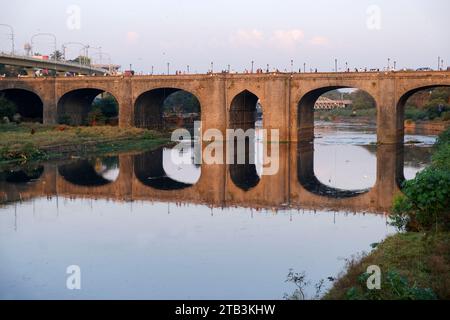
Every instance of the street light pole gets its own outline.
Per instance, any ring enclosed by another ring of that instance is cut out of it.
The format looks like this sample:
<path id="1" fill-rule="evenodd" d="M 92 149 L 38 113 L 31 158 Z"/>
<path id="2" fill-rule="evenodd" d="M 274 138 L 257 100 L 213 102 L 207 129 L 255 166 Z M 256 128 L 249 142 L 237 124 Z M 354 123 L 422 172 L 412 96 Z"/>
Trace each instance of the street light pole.
<path id="1" fill-rule="evenodd" d="M 171 74 L 170 73 L 170 64 L 168 61 L 167 66 L 167 75 Z"/>
<path id="2" fill-rule="evenodd" d="M 303 68 L 305 74 L 306 72 L 306 63 L 303 63 Z"/>
<path id="3" fill-rule="evenodd" d="M 291 73 L 293 73 L 294 72 L 293 67 L 294 61 L 295 60 L 291 59 Z"/>
<path id="4" fill-rule="evenodd" d="M 390 71 L 390 58 L 388 58 L 388 62 L 387 71 Z"/>
<path id="5" fill-rule="evenodd" d="M 7 24 L 0 24 L 0 26 L 3 26 L 9 28 L 11 32 L 10 34 L 11 38 L 11 44 L 12 52 L 11 52 L 13 56 L 15 53 L 15 45 L 14 41 L 15 36 L 14 34 L 14 30 L 12 26 Z"/>
<path id="6" fill-rule="evenodd" d="M 51 33 L 40 33 L 33 35 L 31 38 L 31 46 L 33 49 L 34 43 L 34 39 L 39 36 L 48 36 L 53 38 L 54 42 L 54 53 L 56 53 L 57 49 L 57 39 L 55 35 Z M 54 60 L 56 60 L 56 54 L 54 54 Z"/>
<path id="7" fill-rule="evenodd" d="M 214 64 L 215 63 L 211 62 L 211 73 L 212 75 L 214 73 L 213 68 L 214 68 Z"/>
<path id="8" fill-rule="evenodd" d="M 66 60 L 66 50 L 69 44 L 70 45 L 80 45 L 84 50 L 84 54 L 87 55 L 86 52 L 88 47 L 89 46 L 79 42 L 67 42 L 62 44 L 63 55 L 63 59 Z"/>
<path id="9" fill-rule="evenodd" d="M 252 59 L 251 64 L 251 73 L 255 72 L 254 71 L 254 62 Z"/>
<path id="10" fill-rule="evenodd" d="M 338 61 L 339 60 L 335 59 L 335 71 L 337 74 L 338 70 L 338 65 L 337 67 L 338 63 Z"/>

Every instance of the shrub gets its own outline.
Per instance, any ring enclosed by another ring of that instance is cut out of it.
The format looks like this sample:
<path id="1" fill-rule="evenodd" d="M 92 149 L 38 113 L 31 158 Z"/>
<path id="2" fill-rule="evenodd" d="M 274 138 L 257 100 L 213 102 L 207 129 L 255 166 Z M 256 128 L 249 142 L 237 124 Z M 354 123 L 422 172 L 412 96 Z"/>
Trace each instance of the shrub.
<path id="1" fill-rule="evenodd" d="M 450 213 L 449 207 L 450 203 L 450 172 L 436 168 L 428 168 L 416 175 L 415 179 L 407 181 L 403 184 L 403 194 L 394 200 L 393 213 L 391 216 L 391 223 L 401 230 L 416 231 L 429 230 L 434 227 L 442 226 L 446 231 L 449 227 Z"/>
<path id="2" fill-rule="evenodd" d="M 436 300 L 437 298 L 436 294 L 429 288 L 422 288 L 418 287 L 414 284 L 410 285 L 407 279 L 399 274 L 396 270 L 391 270 L 386 273 L 386 276 L 382 277 L 381 288 L 380 290 L 371 290 L 367 289 L 366 282 L 370 275 L 366 273 L 361 274 L 359 278 L 358 277 L 359 286 L 350 288 L 346 293 L 346 298 L 350 300 Z"/>
<path id="3" fill-rule="evenodd" d="M 5 98 L 4 95 L 0 95 L 0 118 L 8 117 L 9 120 L 12 120 L 17 111 L 17 106 L 11 101 Z"/>
<path id="4" fill-rule="evenodd" d="M 87 119 L 88 125 L 93 125 L 91 126 L 100 125 L 104 125 L 106 121 L 106 117 L 105 116 L 102 112 L 101 109 L 96 107 L 97 108 L 93 108 L 92 111 L 88 113 Z"/>
<path id="5" fill-rule="evenodd" d="M 71 125 L 72 122 L 71 119 L 70 115 L 66 114 L 64 114 L 59 117 L 59 123 L 63 125 Z"/>
<path id="6" fill-rule="evenodd" d="M 400 230 L 414 231 L 431 230 L 433 226 L 437 229 L 450 230 L 450 164 L 450 128 L 440 135 L 435 145 L 435 152 L 431 166 L 423 171 L 417 174 L 413 180 L 405 181 L 402 186 L 403 195 L 396 197 L 393 204 L 392 213 L 390 217 L 390 223 Z"/>
<path id="7" fill-rule="evenodd" d="M 442 113 L 441 118 L 444 121 L 450 121 L 450 111 L 446 111 Z"/>
<path id="8" fill-rule="evenodd" d="M 418 121 L 419 120 L 424 120 L 427 116 L 427 112 L 416 108 L 406 108 L 405 113 L 405 119 L 408 120 Z"/>

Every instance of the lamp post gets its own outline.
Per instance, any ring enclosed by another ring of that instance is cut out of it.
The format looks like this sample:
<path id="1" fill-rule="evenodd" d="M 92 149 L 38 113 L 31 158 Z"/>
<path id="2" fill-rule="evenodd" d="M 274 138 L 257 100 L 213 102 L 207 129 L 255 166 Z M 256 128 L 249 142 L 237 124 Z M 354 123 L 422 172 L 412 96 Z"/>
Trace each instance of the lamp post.
<path id="1" fill-rule="evenodd" d="M 388 62 L 387 71 L 390 71 L 390 58 L 388 58 Z"/>
<path id="2" fill-rule="evenodd" d="M 12 50 L 11 53 L 13 56 L 15 53 L 15 49 L 14 38 L 15 38 L 14 34 L 14 30 L 12 26 L 8 24 L 0 24 L 0 26 L 6 27 L 10 29 L 11 45 Z"/>
<path id="3" fill-rule="evenodd" d="M 252 59 L 251 64 L 251 73 L 255 72 L 254 71 L 254 62 Z"/>
<path id="4" fill-rule="evenodd" d="M 295 60 L 291 59 L 291 73 L 295 72 L 294 71 L 293 67 L 294 61 Z"/>
<path id="5" fill-rule="evenodd" d="M 99 52 L 101 53 L 95 53 L 93 56 L 93 57 L 97 55 L 101 56 L 100 57 L 100 63 L 103 64 L 103 56 L 105 55 L 108 59 L 108 67 L 109 73 L 111 73 L 111 69 L 112 65 L 111 60 L 111 55 L 107 53 L 103 52 Z M 131 71 L 131 68 L 130 69 Z"/>
<path id="6" fill-rule="evenodd" d="M 92 47 L 94 46 L 87 45 L 86 50 L 86 55 L 89 59 L 89 49 L 92 49 L 97 50 L 100 55 L 100 59 L 102 59 L 102 48 L 101 46 L 97 47 Z"/>
<path id="7" fill-rule="evenodd" d="M 87 51 L 88 45 L 86 45 L 82 43 L 78 42 L 65 42 L 67 43 L 63 43 L 62 46 L 63 59 L 66 60 L 66 50 L 69 45 L 77 45 L 81 46 L 84 50 L 84 55 L 88 56 L 87 55 Z"/>
<path id="8" fill-rule="evenodd" d="M 167 75 L 171 74 L 170 73 L 170 64 L 168 61 L 167 66 Z"/>
<path id="9" fill-rule="evenodd" d="M 306 72 L 306 63 L 303 63 L 303 68 L 305 74 Z"/>
<path id="10" fill-rule="evenodd" d="M 39 36 L 45 36 L 53 38 L 54 46 L 54 52 L 55 54 L 57 50 L 57 40 L 55 35 L 51 33 L 40 33 L 36 34 L 31 37 L 31 41 L 30 41 L 32 49 L 34 46 L 34 39 Z M 56 55 L 54 54 L 54 60 L 56 60 Z"/>
<path id="11" fill-rule="evenodd" d="M 214 64 L 215 63 L 211 62 L 211 74 L 215 73 L 214 72 L 213 67 L 214 69 Z"/>
<path id="12" fill-rule="evenodd" d="M 335 71 L 337 74 L 338 70 L 338 61 L 339 60 L 335 59 Z"/>
<path id="13" fill-rule="evenodd" d="M 190 67 L 191 66 L 187 65 L 187 74 L 191 73 L 190 72 Z"/>
<path id="14" fill-rule="evenodd" d="M 228 67 L 228 73 L 232 72 L 231 71 L 231 67 L 229 63 L 227 67 Z"/>

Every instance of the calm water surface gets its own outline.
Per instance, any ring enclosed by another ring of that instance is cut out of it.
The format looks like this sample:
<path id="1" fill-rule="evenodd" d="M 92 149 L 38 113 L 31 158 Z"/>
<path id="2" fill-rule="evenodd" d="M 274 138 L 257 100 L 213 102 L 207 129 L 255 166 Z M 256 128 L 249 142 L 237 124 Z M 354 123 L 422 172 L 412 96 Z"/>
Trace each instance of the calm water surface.
<path id="1" fill-rule="evenodd" d="M 63 186 L 57 184 L 48 198 L 49 183 L 40 184 L 40 190 L 22 201 L 11 201 L 27 197 L 26 190 L 38 184 L 43 179 L 38 169 L 28 173 L 29 182 L 20 174 L 2 173 L 0 188 L 8 202 L 0 207 L 0 299 L 6 299 L 243 299 L 282 299 L 285 293 L 291 293 L 296 288 L 285 280 L 290 268 L 305 273 L 312 284 L 331 276 L 335 277 L 344 269 L 346 259 L 360 252 L 370 250 L 370 244 L 380 241 L 395 230 L 386 225 L 386 216 L 382 214 L 350 210 L 336 211 L 290 206 L 280 203 L 279 208 L 267 207 L 261 209 L 256 198 L 254 205 L 228 205 L 196 204 L 191 201 L 170 200 L 170 195 L 176 192 L 183 197 L 201 177 L 201 167 L 193 165 L 176 165 L 170 162 L 170 148 L 135 158 L 134 167 L 156 166 L 144 171 L 149 195 L 133 201 L 114 200 L 113 193 L 108 199 L 82 194 L 81 190 L 96 190 L 114 182 L 120 175 L 122 170 L 117 157 L 94 159 L 58 164 L 58 175 L 76 185 L 71 192 L 57 190 Z M 314 172 L 320 182 L 334 188 L 347 189 L 361 189 L 373 187 L 376 179 L 376 138 L 374 128 L 348 125 L 322 125 L 316 132 L 314 159 Z M 405 178 L 411 178 L 430 162 L 430 147 L 436 137 L 416 135 L 407 136 L 405 140 L 419 140 L 419 144 L 404 146 Z M 70 291 L 66 287 L 66 267 L 77 264 L 81 269 L 81 290 Z M 154 196 L 152 192 L 157 189 L 164 190 L 163 196 Z M 120 186 L 120 193 L 127 192 L 128 186 Z M 312 285 L 307 291 L 311 295 L 314 290 Z M 218 182 L 211 180 L 211 189 Z M 189 151 L 182 156 L 191 157 Z"/>

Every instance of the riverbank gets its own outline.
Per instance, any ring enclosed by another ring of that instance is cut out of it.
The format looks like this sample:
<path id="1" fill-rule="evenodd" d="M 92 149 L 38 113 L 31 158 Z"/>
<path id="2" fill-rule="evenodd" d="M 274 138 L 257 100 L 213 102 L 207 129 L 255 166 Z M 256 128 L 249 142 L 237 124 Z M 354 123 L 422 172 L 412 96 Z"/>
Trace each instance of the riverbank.
<path id="1" fill-rule="evenodd" d="M 390 223 L 398 228 L 400 233 L 390 236 L 380 244 L 374 244 L 374 250 L 368 254 L 348 260 L 346 271 L 338 277 L 333 286 L 324 297 L 324 299 L 340 300 L 353 299 L 363 300 L 428 299 L 450 299 L 450 214 L 449 210 L 450 184 L 450 132 L 448 128 L 439 138 L 436 144 L 432 165 L 420 173 L 414 179 L 404 183 L 403 188 L 404 195 L 395 199 L 393 206 L 393 212 L 390 216 Z M 369 276 L 366 269 L 372 265 L 380 266 L 381 274 L 381 290 L 368 290 L 366 282 Z"/>
<path id="2" fill-rule="evenodd" d="M 168 136 L 154 131 L 136 128 L 122 128 L 106 126 L 90 127 L 73 127 L 61 125 L 53 126 L 37 124 L 12 124 L 0 124 L 0 166 L 6 166 L 22 164 L 39 161 L 56 159 L 73 156 L 82 156 L 94 153 L 99 154 L 104 154 L 110 152 L 144 150 L 155 146 L 164 144 L 169 142 Z"/>
<path id="3" fill-rule="evenodd" d="M 405 128 L 405 133 L 407 134 L 419 132 L 432 135 L 437 135 L 441 133 L 450 128 L 450 121 L 436 120 L 420 120 L 416 121 L 410 120 L 405 120 L 404 126 Z M 314 119 L 327 122 L 339 123 L 360 124 L 367 124 L 376 125 L 376 115 L 367 115 L 363 113 L 356 115 L 351 115 L 343 112 L 334 114 L 332 113 L 320 112 L 320 110 Z"/>

